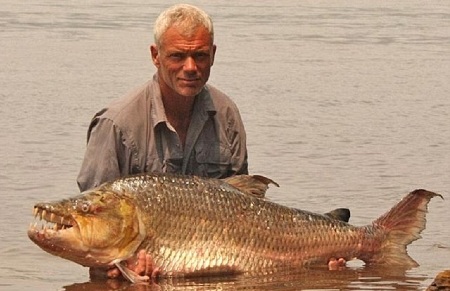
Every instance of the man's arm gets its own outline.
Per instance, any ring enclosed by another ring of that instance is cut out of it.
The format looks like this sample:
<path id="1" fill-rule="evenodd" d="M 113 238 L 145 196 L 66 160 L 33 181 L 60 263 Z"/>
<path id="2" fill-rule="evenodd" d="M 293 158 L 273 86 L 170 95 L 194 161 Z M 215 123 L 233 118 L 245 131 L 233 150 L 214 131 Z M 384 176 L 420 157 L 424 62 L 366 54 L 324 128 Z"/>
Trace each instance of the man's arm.
<path id="1" fill-rule="evenodd" d="M 88 131 L 88 136 L 87 145 L 84 158 L 82 164 L 77 180 L 80 191 L 84 191 L 97 186 L 107 181 L 111 180 L 120 176 L 121 172 L 119 169 L 119 157 L 124 155 L 119 152 L 124 151 L 124 147 L 121 141 L 121 136 L 120 132 L 111 120 L 102 118 L 94 118 L 92 121 Z"/>
<path id="2" fill-rule="evenodd" d="M 240 115 L 238 109 L 236 108 L 235 116 L 233 117 L 234 121 L 233 127 L 228 129 L 233 133 L 231 139 L 231 153 L 232 173 L 228 176 L 235 175 L 248 174 L 248 155 L 246 143 L 246 133 L 244 125 Z"/>
<path id="3" fill-rule="evenodd" d="M 244 137 L 240 136 L 237 136 L 234 141 L 232 145 L 232 171 L 233 171 L 232 175 L 240 175 L 245 174 L 246 176 L 249 172 L 248 171 L 248 155 L 246 146 L 245 133 L 246 132 L 242 132 L 238 135 L 244 135 Z"/>

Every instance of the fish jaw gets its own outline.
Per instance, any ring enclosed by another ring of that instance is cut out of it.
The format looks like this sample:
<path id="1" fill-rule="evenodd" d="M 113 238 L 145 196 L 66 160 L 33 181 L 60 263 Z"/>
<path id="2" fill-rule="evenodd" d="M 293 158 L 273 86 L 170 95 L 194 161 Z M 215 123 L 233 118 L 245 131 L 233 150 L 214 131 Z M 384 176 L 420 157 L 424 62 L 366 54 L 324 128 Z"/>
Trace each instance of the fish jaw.
<path id="1" fill-rule="evenodd" d="M 51 254 L 56 255 L 87 267 L 105 267 L 126 259 L 133 255 L 143 240 L 144 234 L 143 226 L 132 200 L 112 191 L 89 191 L 75 197 L 52 203 L 39 203 L 34 206 L 34 213 L 36 218 L 42 220 L 43 224 L 40 228 L 33 224 L 28 231 L 29 238 L 41 248 Z"/>
<path id="2" fill-rule="evenodd" d="M 79 228 L 75 220 L 68 216 L 60 216 L 54 213 L 42 209 L 47 207 L 35 206 L 34 210 L 35 216 L 43 221 L 42 227 L 37 227 L 37 222 L 30 226 L 28 230 L 28 235 L 31 240 L 44 250 L 54 255 L 61 256 L 69 256 L 72 251 L 82 252 L 84 253 L 88 250 L 81 242 Z M 45 205 L 49 208 L 50 208 L 50 205 Z"/>

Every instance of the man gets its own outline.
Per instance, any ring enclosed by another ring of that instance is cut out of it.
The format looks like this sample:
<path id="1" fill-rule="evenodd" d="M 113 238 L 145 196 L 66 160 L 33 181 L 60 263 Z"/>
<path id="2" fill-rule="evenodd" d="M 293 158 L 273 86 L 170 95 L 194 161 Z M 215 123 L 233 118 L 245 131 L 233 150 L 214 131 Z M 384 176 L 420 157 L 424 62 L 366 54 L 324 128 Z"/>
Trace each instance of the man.
<path id="1" fill-rule="evenodd" d="M 170 7 L 160 14 L 155 23 L 154 32 L 154 44 L 150 46 L 151 56 L 157 71 L 153 79 L 127 96 L 114 102 L 107 108 L 102 110 L 95 115 L 89 127 L 87 149 L 77 181 L 81 191 L 97 186 L 104 182 L 126 175 L 144 172 L 172 172 L 219 178 L 223 178 L 238 174 L 248 174 L 248 168 L 245 130 L 237 107 L 231 99 L 214 87 L 206 84 L 213 64 L 216 50 L 212 20 L 205 12 L 191 5 L 181 4 Z M 150 275 L 152 271 L 151 258 L 142 250 L 136 258 L 129 259 L 128 264 L 129 268 L 142 275 Z M 108 272 L 108 277 L 116 277 L 120 274 L 117 268 Z"/>
<path id="2" fill-rule="evenodd" d="M 207 83 L 214 60 L 216 50 L 212 20 L 206 13 L 196 7 L 182 4 L 171 7 L 162 13 L 156 20 L 154 30 L 155 43 L 150 48 L 151 56 L 157 71 L 154 78 L 127 96 L 114 102 L 107 108 L 102 110 L 95 115 L 89 127 L 87 149 L 77 181 L 81 191 L 97 186 L 106 181 L 126 175 L 144 172 L 172 172 L 219 178 L 248 173 L 246 134 L 238 109 L 233 101 L 226 95 Z"/>
<path id="3" fill-rule="evenodd" d="M 109 180 L 126 175 L 144 172 L 172 172 L 219 178 L 223 178 L 238 174 L 248 174 L 248 168 L 245 129 L 238 109 L 233 101 L 226 95 L 207 83 L 214 60 L 216 50 L 212 20 L 205 12 L 193 6 L 181 4 L 170 7 L 159 15 L 154 26 L 154 44 L 150 46 L 151 58 L 158 71 L 153 79 L 125 97 L 115 101 L 95 115 L 88 129 L 88 139 L 86 152 L 77 181 L 81 191 L 95 187 Z M 135 264 L 133 257 L 129 262 L 129 266 L 135 266 L 135 271 L 146 275 L 152 260 L 141 251 Z M 108 277 L 116 277 L 119 273 L 116 268 L 108 272 Z"/>

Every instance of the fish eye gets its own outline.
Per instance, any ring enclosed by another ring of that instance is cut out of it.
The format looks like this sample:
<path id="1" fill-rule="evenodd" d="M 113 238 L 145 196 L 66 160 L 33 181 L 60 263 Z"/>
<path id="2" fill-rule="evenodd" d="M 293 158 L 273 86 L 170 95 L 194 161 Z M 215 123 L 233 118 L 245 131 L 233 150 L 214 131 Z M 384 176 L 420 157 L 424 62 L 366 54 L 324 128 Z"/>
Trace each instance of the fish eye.
<path id="1" fill-rule="evenodd" d="M 82 212 L 89 212 L 91 204 L 91 203 L 87 201 L 82 203 L 80 208 Z"/>

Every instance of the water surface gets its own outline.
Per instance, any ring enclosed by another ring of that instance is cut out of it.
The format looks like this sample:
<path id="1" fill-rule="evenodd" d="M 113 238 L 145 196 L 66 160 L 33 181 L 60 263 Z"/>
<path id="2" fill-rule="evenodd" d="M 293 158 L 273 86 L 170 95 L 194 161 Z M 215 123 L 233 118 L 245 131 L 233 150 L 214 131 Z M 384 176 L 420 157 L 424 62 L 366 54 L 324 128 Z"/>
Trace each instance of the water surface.
<path id="1" fill-rule="evenodd" d="M 450 108 L 450 4 L 444 1 L 397 1 L 393 2 L 347 1 L 260 1 L 250 4 L 245 1 L 193 1 L 211 14 L 215 22 L 218 50 L 210 82 L 229 94 L 238 104 L 247 129 L 251 172 L 266 175 L 280 183 L 282 187 L 269 190 L 270 199 L 289 206 L 322 212 L 338 207 L 349 207 L 352 211 L 351 223 L 358 225 L 367 224 L 389 209 L 405 194 L 417 188 L 425 188 L 442 194 L 448 199 L 431 201 L 427 227 L 421 238 L 409 247 L 409 254 L 420 263 L 420 267 L 405 271 L 363 267 L 360 262 L 350 263 L 346 270 L 337 272 L 319 270 L 248 278 L 210 278 L 192 281 L 165 281 L 149 286 L 135 286 L 122 282 L 90 282 L 85 268 L 43 252 L 26 237 L 33 204 L 38 201 L 59 199 L 77 193 L 76 178 L 84 150 L 87 126 L 94 113 L 111 101 L 149 79 L 155 71 L 148 54 L 148 46 L 152 41 L 152 24 L 158 13 L 174 1 L 99 1 L 91 2 L 41 0 L 30 3 L 4 0 L 0 8 L 1 63 L 0 70 L 0 158 L 1 162 L 0 183 L 3 201 L 0 222 L 2 226 L 0 233 L 0 290 L 104 290 L 119 289 L 126 290 L 235 289 L 258 290 L 342 289 L 349 290 L 423 290 L 441 270 L 450 268 L 450 232 L 447 226 L 449 218 L 450 129 L 448 124 Z"/>

